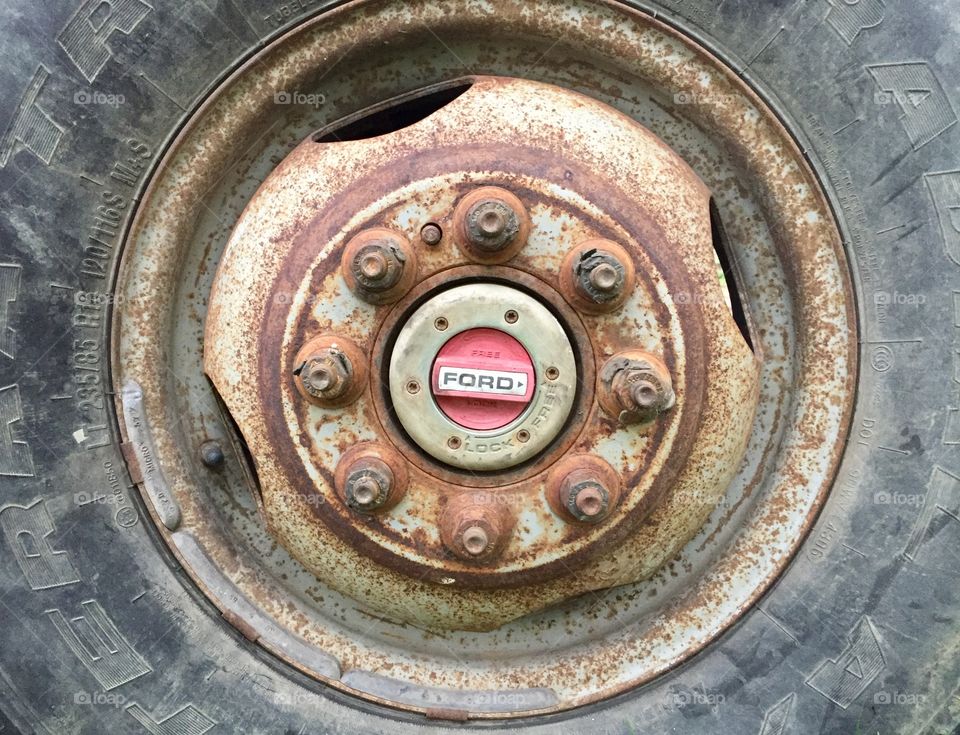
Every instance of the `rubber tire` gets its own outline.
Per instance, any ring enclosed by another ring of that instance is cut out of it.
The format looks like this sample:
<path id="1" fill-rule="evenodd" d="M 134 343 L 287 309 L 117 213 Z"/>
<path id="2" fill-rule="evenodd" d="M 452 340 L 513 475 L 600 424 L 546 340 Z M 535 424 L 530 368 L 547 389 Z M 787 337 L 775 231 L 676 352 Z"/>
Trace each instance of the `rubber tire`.
<path id="1" fill-rule="evenodd" d="M 701 37 L 760 90 L 793 129 L 830 192 L 855 266 L 863 345 L 857 413 L 838 483 L 802 551 L 764 600 L 711 647 L 652 684 L 605 703 L 552 717 L 468 727 L 497 731 L 613 733 L 960 733 L 960 627 L 957 623 L 960 558 L 960 425 L 957 414 L 960 373 L 960 196 L 958 98 L 958 1 L 886 5 L 876 0 L 827 0 L 823 2 L 668 0 L 638 7 Z M 18 136 L 15 118 L 27 109 L 42 109 L 49 137 L 0 155 L 0 475 L 0 520 L 6 517 L 0 567 L 0 732 L 161 733 L 424 733 L 454 728 L 356 701 L 289 671 L 226 625 L 162 550 L 125 472 L 113 424 L 81 425 L 72 375 L 78 351 L 96 352 L 105 381 L 105 343 L 83 345 L 76 320 L 76 292 L 87 288 L 79 246 L 101 201 L 98 184 L 114 160 L 131 159 L 140 167 L 140 183 L 192 104 L 245 55 L 324 6 L 298 0 L 266 11 L 253 0 L 186 1 L 145 11 L 133 34 L 113 33 L 110 58 L 90 85 L 56 39 L 78 5 L 5 4 L 0 10 L 4 61 L 1 72 L 3 146 Z M 128 663 L 110 674 L 119 684 L 106 692 L 57 628 L 85 629 L 80 615 L 103 626 Z M 31 557 L 15 557 L 20 507 L 48 514 L 52 527 L 34 526 L 35 539 L 62 553 L 58 579 L 27 575 Z M 124 96 L 127 104 L 73 105 L 74 94 L 95 92 Z M 147 42 L 167 60 L 145 69 L 139 55 Z M 114 504 L 81 502 L 102 493 L 114 493 Z M 132 189 L 122 205 L 125 218 L 137 199 Z M 39 108 L 31 108 L 31 89 L 39 88 Z"/>

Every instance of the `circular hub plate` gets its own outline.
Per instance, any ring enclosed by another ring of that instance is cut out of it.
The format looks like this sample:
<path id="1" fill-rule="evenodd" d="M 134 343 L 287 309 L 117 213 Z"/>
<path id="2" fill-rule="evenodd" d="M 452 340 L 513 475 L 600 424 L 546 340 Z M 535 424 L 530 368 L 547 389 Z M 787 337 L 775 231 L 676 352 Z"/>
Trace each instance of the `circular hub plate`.
<path id="1" fill-rule="evenodd" d="M 415 442 L 433 457 L 456 467 L 474 470 L 500 470 L 520 464 L 543 450 L 557 435 L 567 419 L 576 394 L 577 370 L 573 351 L 563 327 L 544 305 L 525 293 L 501 284 L 478 283 L 461 286 L 442 292 L 422 305 L 402 328 L 393 349 L 389 371 L 390 393 L 399 422 Z M 420 386 L 431 386 L 431 391 L 415 389 Z"/>

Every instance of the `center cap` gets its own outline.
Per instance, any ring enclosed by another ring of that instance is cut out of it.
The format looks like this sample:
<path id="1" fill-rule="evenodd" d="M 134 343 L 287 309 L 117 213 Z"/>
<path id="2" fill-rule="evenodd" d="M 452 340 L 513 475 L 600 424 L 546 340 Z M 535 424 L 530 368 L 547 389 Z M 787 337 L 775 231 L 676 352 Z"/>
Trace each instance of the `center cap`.
<path id="1" fill-rule="evenodd" d="M 498 283 L 476 282 L 447 289 L 426 300 L 407 320 L 399 332 L 390 359 L 388 387 L 397 419 L 412 440 L 435 459 L 468 470 L 495 470 L 513 467 L 533 457 L 549 446 L 563 429 L 575 399 L 578 382 L 576 362 L 569 337 L 556 317 L 538 300 L 520 290 Z"/>
<path id="2" fill-rule="evenodd" d="M 474 328 L 460 333 L 448 341 L 438 352 L 432 371 L 432 391 L 437 404 L 447 417 L 464 428 L 478 430 L 498 429 L 518 418 L 531 401 L 535 384 L 535 374 L 531 358 L 519 341 L 503 331 L 487 328 Z"/>

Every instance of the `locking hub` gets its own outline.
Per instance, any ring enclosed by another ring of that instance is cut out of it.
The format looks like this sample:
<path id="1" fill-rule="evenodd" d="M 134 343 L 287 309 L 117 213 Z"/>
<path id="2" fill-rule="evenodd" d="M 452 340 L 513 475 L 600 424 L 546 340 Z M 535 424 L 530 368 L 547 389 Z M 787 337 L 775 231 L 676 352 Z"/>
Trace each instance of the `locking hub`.
<path id="1" fill-rule="evenodd" d="M 504 470 L 532 459 L 555 439 L 566 422 L 577 392 L 577 368 L 573 348 L 561 323 L 541 302 L 520 290 L 498 283 L 473 283 L 452 288 L 435 295 L 413 313 L 400 330 L 389 363 L 390 398 L 402 429 L 429 455 L 451 466 L 471 470 Z"/>

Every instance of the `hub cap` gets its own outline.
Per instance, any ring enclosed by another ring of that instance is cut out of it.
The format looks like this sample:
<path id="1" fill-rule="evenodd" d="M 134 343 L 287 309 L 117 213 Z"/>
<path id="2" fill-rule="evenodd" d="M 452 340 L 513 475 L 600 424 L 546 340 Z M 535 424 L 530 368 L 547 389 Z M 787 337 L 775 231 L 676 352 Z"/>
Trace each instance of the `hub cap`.
<path id="1" fill-rule="evenodd" d="M 392 353 L 389 370 L 390 395 L 401 426 L 428 454 L 454 467 L 473 470 L 499 470 L 521 464 L 545 449 L 557 436 L 569 416 L 579 382 L 573 350 L 563 327 L 544 305 L 525 293 L 502 285 L 487 283 L 461 286 L 435 296 L 415 312 L 401 330 Z M 430 386 L 430 390 L 410 390 L 419 385 Z"/>

